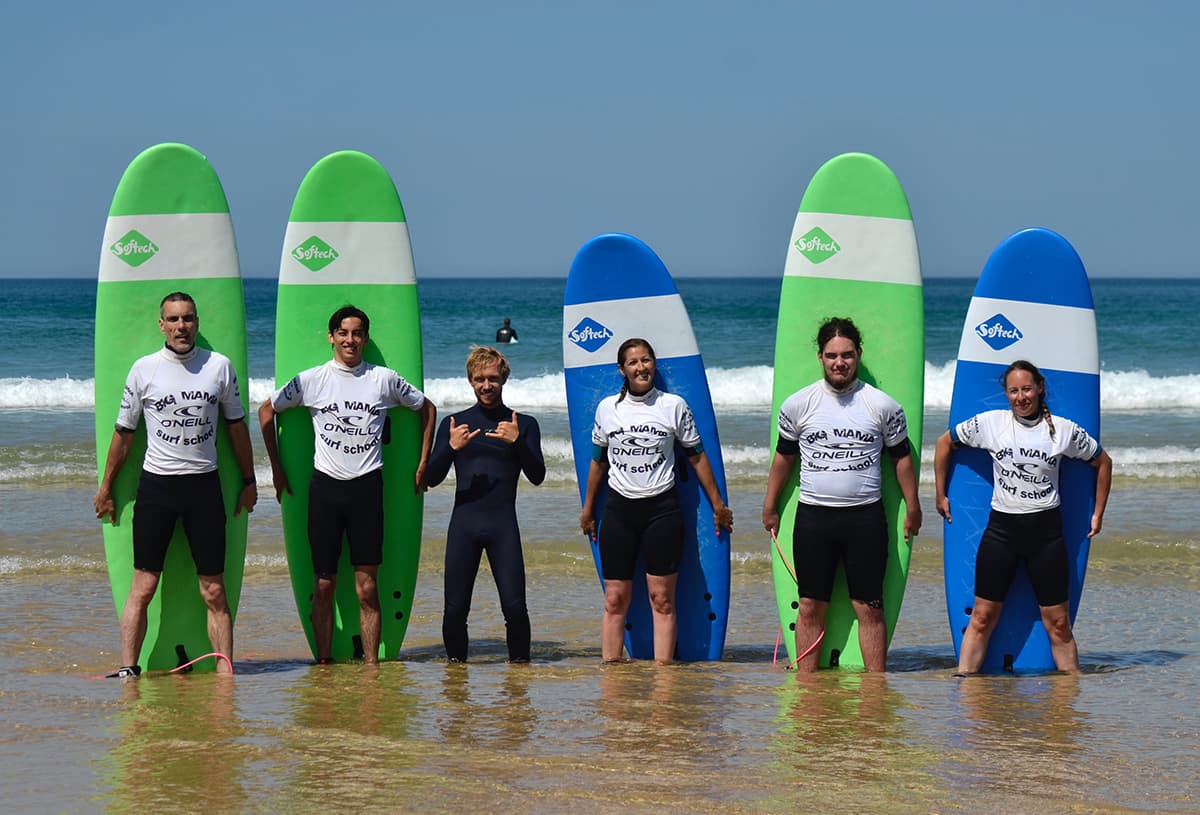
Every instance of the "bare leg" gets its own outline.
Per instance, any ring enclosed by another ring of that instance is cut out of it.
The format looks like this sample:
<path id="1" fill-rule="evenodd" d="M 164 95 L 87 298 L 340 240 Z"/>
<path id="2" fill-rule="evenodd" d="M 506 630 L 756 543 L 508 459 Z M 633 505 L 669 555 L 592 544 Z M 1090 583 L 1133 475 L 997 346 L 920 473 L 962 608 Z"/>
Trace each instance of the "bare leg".
<path id="1" fill-rule="evenodd" d="M 605 580 L 605 606 L 602 621 L 602 635 L 601 639 L 602 659 L 605 663 L 621 659 L 624 643 L 624 630 L 626 617 L 632 598 L 632 580 Z"/>
<path id="2" fill-rule="evenodd" d="M 986 655 L 988 642 L 1001 614 L 1004 602 L 990 601 L 976 596 L 968 625 L 962 639 L 958 672 L 967 674 L 978 672 Z"/>
<path id="3" fill-rule="evenodd" d="M 377 583 L 378 566 L 355 566 L 356 590 L 360 606 L 360 627 L 365 663 L 370 664 L 377 664 L 381 634 L 381 610 L 378 596 Z"/>
<path id="4" fill-rule="evenodd" d="M 852 599 L 851 604 L 855 612 L 859 627 L 859 639 L 860 649 L 866 669 L 873 672 L 886 672 L 886 626 L 882 608 L 874 607 L 865 602 Z"/>
<path id="5" fill-rule="evenodd" d="M 1061 671 L 1078 674 L 1079 668 L 1077 644 L 1073 636 L 1069 615 L 1069 602 L 1057 605 L 1040 607 L 1042 620 L 1048 634 L 1053 658 L 1056 666 Z"/>
<path id="6" fill-rule="evenodd" d="M 210 576 L 199 575 L 200 592 L 207 608 L 207 623 L 209 639 L 213 649 L 232 660 L 233 635 L 232 630 L 232 619 L 228 604 L 222 574 Z M 228 663 L 222 660 L 217 660 L 217 673 L 230 673 L 232 669 Z"/>
<path id="7" fill-rule="evenodd" d="M 333 603 L 336 581 L 336 576 L 323 577 L 318 575 L 315 582 L 315 589 L 312 602 L 311 617 L 318 660 L 331 660 L 332 654 Z"/>
<path id="8" fill-rule="evenodd" d="M 798 661 L 795 667 L 798 671 L 811 672 L 818 669 L 821 648 L 812 647 L 822 633 L 829 603 L 809 598 L 800 598 L 795 631 L 796 653 L 798 657 L 811 649 L 810 653 Z"/>
<path id="9" fill-rule="evenodd" d="M 677 614 L 675 604 L 675 594 L 678 574 L 658 576 L 647 574 L 647 583 L 649 598 L 652 610 L 654 654 L 655 661 L 659 664 L 669 664 L 673 661 L 677 635 Z"/>
<path id="10" fill-rule="evenodd" d="M 121 648 L 121 666 L 130 666 L 138 664 L 138 659 L 147 629 L 147 609 L 155 594 L 160 578 L 160 573 L 135 569 L 130 590 L 123 609 L 120 622 Z"/>

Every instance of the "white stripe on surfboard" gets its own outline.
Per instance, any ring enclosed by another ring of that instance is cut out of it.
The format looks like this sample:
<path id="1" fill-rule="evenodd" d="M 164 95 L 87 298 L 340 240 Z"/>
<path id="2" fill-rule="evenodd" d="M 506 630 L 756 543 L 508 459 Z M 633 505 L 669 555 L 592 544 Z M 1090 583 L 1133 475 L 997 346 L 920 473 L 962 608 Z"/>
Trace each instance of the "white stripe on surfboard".
<path id="1" fill-rule="evenodd" d="M 406 222 L 289 222 L 282 249 L 279 284 L 328 285 L 359 284 L 414 284 L 416 280 L 408 229 Z"/>
<path id="2" fill-rule="evenodd" d="M 228 213 L 183 213 L 110 216 L 107 221 L 103 239 L 98 282 L 140 281 L 240 277 L 240 271 L 232 223 Z"/>
<path id="3" fill-rule="evenodd" d="M 677 294 L 604 301 L 572 305 L 564 307 L 564 368 L 586 367 L 601 364 L 615 364 L 617 347 L 626 339 L 637 336 L 646 339 L 653 345 L 657 358 L 693 357 L 699 353 L 692 327 L 681 297 Z M 590 351 L 581 346 L 580 342 L 593 347 Z"/>
<path id="4" fill-rule="evenodd" d="M 1039 367 L 1054 370 L 1098 375 L 1099 367 L 1095 312 L 1091 309 L 1013 300 L 973 297 L 969 305 L 957 358 L 964 361 L 1007 365 L 1017 359 L 1026 359 Z M 992 347 L 1016 339 L 998 350 Z"/>
<path id="5" fill-rule="evenodd" d="M 903 219 L 800 211 L 796 218 L 785 264 L 784 276 L 828 278 L 913 285 L 922 285 L 918 250 L 912 220 Z"/>

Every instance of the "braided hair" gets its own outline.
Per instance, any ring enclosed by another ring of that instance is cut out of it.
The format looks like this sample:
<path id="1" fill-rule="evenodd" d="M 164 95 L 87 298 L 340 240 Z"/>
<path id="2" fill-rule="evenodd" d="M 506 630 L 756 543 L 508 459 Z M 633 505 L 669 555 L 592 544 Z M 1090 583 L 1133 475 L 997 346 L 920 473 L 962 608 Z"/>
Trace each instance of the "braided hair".
<path id="1" fill-rule="evenodd" d="M 1034 364 L 1026 360 L 1017 359 L 1008 366 L 1000 377 L 1001 386 L 1007 388 L 1007 379 L 1010 373 L 1019 370 L 1029 373 L 1041 390 L 1039 397 L 1039 409 L 1047 425 L 1051 438 L 1054 438 L 1056 432 L 1050 410 L 1047 402 L 1045 386 L 1045 378 Z"/>

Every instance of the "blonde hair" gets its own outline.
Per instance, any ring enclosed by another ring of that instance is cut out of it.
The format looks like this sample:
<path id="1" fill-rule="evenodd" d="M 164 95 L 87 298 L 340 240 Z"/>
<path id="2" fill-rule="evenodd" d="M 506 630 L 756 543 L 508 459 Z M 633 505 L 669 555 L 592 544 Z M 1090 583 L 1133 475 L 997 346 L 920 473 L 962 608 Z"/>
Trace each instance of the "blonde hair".
<path id="1" fill-rule="evenodd" d="M 492 346 L 472 346 L 472 349 L 466 360 L 466 368 L 468 380 L 472 378 L 475 372 L 480 369 L 492 365 L 498 365 L 502 383 L 506 382 L 511 372 L 509 364 L 505 356 Z"/>

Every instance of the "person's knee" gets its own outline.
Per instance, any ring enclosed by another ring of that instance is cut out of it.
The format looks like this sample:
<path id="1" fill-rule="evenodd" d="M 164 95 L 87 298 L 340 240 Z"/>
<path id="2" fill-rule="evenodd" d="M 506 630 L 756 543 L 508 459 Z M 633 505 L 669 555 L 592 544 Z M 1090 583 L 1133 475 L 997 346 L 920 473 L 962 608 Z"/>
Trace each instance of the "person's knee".
<path id="1" fill-rule="evenodd" d="M 800 598 L 798 612 L 799 619 L 802 623 L 819 625 L 823 624 L 825 604 L 811 598 Z"/>
<path id="2" fill-rule="evenodd" d="M 1050 637 L 1057 642 L 1066 643 L 1072 641 L 1073 635 L 1068 612 L 1064 609 L 1056 608 L 1049 610 L 1043 610 L 1042 615 L 1044 624 Z"/>
<path id="3" fill-rule="evenodd" d="M 631 602 L 631 593 L 617 589 L 608 589 L 605 595 L 605 613 L 623 615 L 628 612 Z"/>
<path id="4" fill-rule="evenodd" d="M 378 592 L 377 581 L 374 575 L 360 572 L 356 574 L 356 581 L 355 583 L 357 596 L 361 605 L 368 606 L 374 606 L 378 604 Z"/>
<path id="5" fill-rule="evenodd" d="M 324 604 L 328 604 L 332 602 L 336 586 L 336 578 L 332 576 L 318 576 L 315 581 L 314 601 Z"/>
<path id="6" fill-rule="evenodd" d="M 670 615 L 674 613 L 675 608 L 673 592 L 665 589 L 658 589 L 656 590 L 650 590 L 649 595 L 650 604 L 654 613 L 660 615 Z"/>
<path id="7" fill-rule="evenodd" d="M 220 578 L 202 578 L 200 580 L 200 591 L 202 598 L 209 610 L 219 612 L 227 611 L 228 607 L 225 589 L 223 582 Z"/>
<path id="8" fill-rule="evenodd" d="M 146 608 L 152 600 L 156 592 L 158 584 L 158 574 L 135 572 L 135 576 L 132 582 L 127 599 L 127 604 L 131 604 L 136 608 Z"/>
<path id="9" fill-rule="evenodd" d="M 883 604 L 881 600 L 871 601 L 853 600 L 852 604 L 856 617 L 859 622 L 860 626 L 865 626 L 882 625 L 884 622 L 884 615 Z"/>
<path id="10" fill-rule="evenodd" d="M 1001 609 L 990 606 L 977 603 L 973 609 L 968 624 L 969 628 L 977 633 L 989 633 L 998 621 Z"/>
<path id="11" fill-rule="evenodd" d="M 507 624 L 508 623 L 528 620 L 528 612 L 527 607 L 524 603 L 501 605 L 502 614 Z"/>

